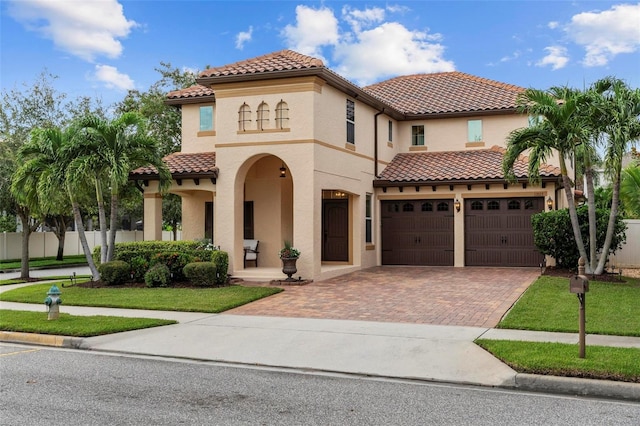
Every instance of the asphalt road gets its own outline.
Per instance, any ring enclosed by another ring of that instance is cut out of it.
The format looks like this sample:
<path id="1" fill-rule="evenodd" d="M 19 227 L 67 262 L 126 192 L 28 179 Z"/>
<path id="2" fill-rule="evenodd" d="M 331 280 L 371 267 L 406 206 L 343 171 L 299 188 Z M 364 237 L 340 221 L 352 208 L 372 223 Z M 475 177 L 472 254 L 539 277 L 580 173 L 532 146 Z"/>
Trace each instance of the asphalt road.
<path id="1" fill-rule="evenodd" d="M 222 365 L 208 363 L 118 355 L 0 343 L 0 424 L 5 425 L 392 425 L 605 425 L 638 425 L 640 420 L 640 403 L 634 403 L 418 382 L 388 380 Z"/>

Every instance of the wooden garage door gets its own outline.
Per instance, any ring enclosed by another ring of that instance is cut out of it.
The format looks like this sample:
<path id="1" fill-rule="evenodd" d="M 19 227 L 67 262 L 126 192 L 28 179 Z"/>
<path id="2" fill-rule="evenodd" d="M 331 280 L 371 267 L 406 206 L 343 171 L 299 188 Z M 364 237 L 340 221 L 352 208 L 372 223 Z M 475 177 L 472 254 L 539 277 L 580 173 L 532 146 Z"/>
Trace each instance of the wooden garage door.
<path id="1" fill-rule="evenodd" d="M 508 199 L 465 199 L 465 265 L 470 266 L 539 266 L 544 256 L 534 247 L 531 215 L 543 211 L 544 207 L 544 198 L 510 198 Z"/>
<path id="2" fill-rule="evenodd" d="M 403 200 L 399 201 L 381 201 L 381 213 L 382 265 L 406 265 L 453 266 L 454 260 L 453 207 L 453 200 Z"/>

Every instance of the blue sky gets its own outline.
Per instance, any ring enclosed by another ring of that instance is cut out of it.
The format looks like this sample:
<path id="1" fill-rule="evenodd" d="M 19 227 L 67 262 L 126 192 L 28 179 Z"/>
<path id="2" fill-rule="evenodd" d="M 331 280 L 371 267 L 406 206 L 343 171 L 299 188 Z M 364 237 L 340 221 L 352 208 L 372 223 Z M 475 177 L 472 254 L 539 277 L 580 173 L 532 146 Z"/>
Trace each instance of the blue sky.
<path id="1" fill-rule="evenodd" d="M 524 87 L 546 88 L 560 84 L 581 88 L 604 76 L 613 75 L 626 80 L 633 87 L 640 87 L 640 2 L 576 1 L 243 1 L 61 0 L 2 0 L 0 4 L 0 80 L 3 91 L 32 82 L 45 69 L 57 76 L 56 88 L 70 97 L 87 96 L 98 98 L 107 106 L 122 99 L 129 88 L 145 90 L 160 77 L 155 68 L 163 61 L 181 69 L 202 70 L 208 65 L 214 67 L 288 48 L 323 59 L 327 66 L 359 85 L 365 85 L 399 75 L 456 70 Z"/>

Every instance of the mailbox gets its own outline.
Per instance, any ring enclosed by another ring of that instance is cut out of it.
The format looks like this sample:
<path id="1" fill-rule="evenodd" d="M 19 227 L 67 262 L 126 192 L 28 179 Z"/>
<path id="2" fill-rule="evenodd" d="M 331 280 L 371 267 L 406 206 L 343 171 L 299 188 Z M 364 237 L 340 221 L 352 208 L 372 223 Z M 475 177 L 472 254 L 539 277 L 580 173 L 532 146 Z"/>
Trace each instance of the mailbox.
<path id="1" fill-rule="evenodd" d="M 588 292 L 589 288 L 589 282 L 586 276 L 582 275 L 574 275 L 570 280 L 570 292 L 573 293 L 582 294 Z"/>

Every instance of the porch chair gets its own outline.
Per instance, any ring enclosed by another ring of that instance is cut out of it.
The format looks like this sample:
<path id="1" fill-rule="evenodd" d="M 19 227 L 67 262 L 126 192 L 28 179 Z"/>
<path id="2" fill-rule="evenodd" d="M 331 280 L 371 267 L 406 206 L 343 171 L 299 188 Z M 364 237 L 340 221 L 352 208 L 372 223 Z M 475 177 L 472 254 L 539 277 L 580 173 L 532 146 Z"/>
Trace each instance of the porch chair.
<path id="1" fill-rule="evenodd" d="M 256 267 L 258 267 L 258 248 L 259 240 L 244 240 L 244 268 L 246 268 L 247 261 L 251 262 L 255 262 Z"/>

